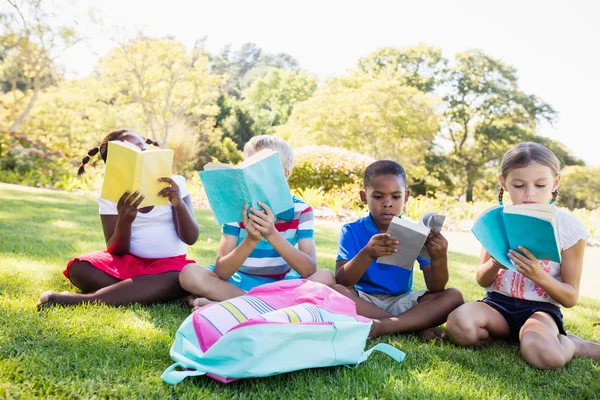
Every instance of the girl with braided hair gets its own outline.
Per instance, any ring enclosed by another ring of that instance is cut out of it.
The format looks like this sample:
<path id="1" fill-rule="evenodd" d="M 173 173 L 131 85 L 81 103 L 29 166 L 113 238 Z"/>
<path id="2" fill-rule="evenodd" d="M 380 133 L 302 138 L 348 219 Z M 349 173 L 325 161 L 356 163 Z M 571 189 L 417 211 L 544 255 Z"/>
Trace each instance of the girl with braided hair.
<path id="1" fill-rule="evenodd" d="M 467 346 L 483 346 L 491 344 L 498 339 L 510 339 L 520 342 L 520 352 L 526 362 L 539 369 L 552 369 L 564 367 L 574 356 L 583 356 L 598 360 L 600 356 L 600 344 L 586 341 L 565 331 L 560 306 L 570 308 L 577 304 L 587 233 L 585 227 L 578 219 L 561 210 L 557 210 L 556 219 L 558 238 L 561 250 L 561 263 L 545 260 L 539 260 L 526 248 L 519 246 L 520 253 L 510 249 L 509 256 L 517 272 L 508 270 L 482 249 L 476 279 L 479 285 L 486 288 L 487 294 L 482 301 L 464 304 L 449 315 L 446 326 L 452 340 L 457 344 Z M 512 147 L 504 156 L 501 163 L 499 203 L 503 204 L 503 194 L 507 191 L 513 204 L 554 203 L 558 195 L 560 163 L 554 153 L 540 143 L 524 142 Z"/>
<path id="2" fill-rule="evenodd" d="M 184 176 L 175 175 L 158 179 L 170 184 L 157 194 L 169 198 L 169 205 L 138 208 L 144 198 L 144 193 L 126 191 L 117 203 L 98 198 L 101 219 L 107 248 L 77 257 L 68 263 L 64 274 L 82 293 L 45 291 L 40 297 L 38 308 L 51 304 L 75 305 L 87 302 L 114 305 L 161 302 L 180 298 L 187 295 L 179 285 L 179 273 L 184 266 L 195 261 L 186 258 L 187 246 L 195 243 L 199 235 L 199 226 L 193 214 L 190 194 L 185 185 Z M 131 130 L 117 130 L 106 136 L 98 146 L 89 150 L 80 167 L 79 174 L 85 173 L 84 166 L 97 154 L 106 162 L 109 141 L 127 141 L 139 147 L 143 152 L 148 144 L 159 145 L 152 140 L 143 138 Z"/>

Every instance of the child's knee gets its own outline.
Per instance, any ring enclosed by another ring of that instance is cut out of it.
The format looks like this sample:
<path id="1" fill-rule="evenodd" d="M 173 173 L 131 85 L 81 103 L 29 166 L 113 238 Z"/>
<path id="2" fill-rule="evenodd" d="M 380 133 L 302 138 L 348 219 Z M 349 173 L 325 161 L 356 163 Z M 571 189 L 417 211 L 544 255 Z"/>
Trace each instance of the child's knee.
<path id="1" fill-rule="evenodd" d="M 204 267 L 197 264 L 187 264 L 179 274 L 179 282 L 182 288 L 188 291 L 198 288 L 198 286 L 203 284 L 204 280 L 209 274 L 211 271 L 207 268 Z"/>
<path id="2" fill-rule="evenodd" d="M 450 306 L 450 305 L 455 309 L 459 307 L 464 304 L 464 300 L 462 294 L 458 289 L 453 288 L 449 288 L 444 290 L 444 298 L 445 296 L 444 302 Z"/>
<path id="3" fill-rule="evenodd" d="M 351 293 L 350 289 L 349 289 L 345 286 L 336 283 L 330 287 L 344 296 L 349 296 Z"/>
<path id="4" fill-rule="evenodd" d="M 332 271 L 325 269 L 320 269 L 313 274 L 314 279 L 313 280 L 320 283 L 331 287 L 336 284 L 335 276 L 334 275 Z"/>
<path id="5" fill-rule="evenodd" d="M 538 334 L 531 332 L 527 332 L 522 335 L 520 343 L 520 351 L 523 358 L 529 365 L 539 369 L 556 369 L 564 367 L 569 360 L 567 358 L 564 351 L 558 341 L 555 343 L 550 343 Z"/>
<path id="6" fill-rule="evenodd" d="M 474 344 L 477 342 L 477 328 L 476 323 L 469 310 L 463 307 L 459 307 L 449 314 L 446 324 L 446 328 L 453 342 L 457 344 L 466 346 Z"/>

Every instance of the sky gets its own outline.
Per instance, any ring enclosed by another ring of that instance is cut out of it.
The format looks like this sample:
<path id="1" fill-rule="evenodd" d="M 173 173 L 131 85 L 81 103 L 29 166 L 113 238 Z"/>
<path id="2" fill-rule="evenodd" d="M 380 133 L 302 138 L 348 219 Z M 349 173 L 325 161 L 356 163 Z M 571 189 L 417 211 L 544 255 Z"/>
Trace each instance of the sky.
<path id="1" fill-rule="evenodd" d="M 599 165 L 600 130 L 596 120 L 600 108 L 600 1 L 509 0 L 499 1 L 470 0 L 420 1 L 332 1 L 323 0 L 285 1 L 172 0 L 168 1 L 136 0 L 78 0 L 72 7 L 73 12 L 94 6 L 107 26 L 119 27 L 108 31 L 89 24 L 83 27 L 89 39 L 63 53 L 59 59 L 71 76 L 84 76 L 92 71 L 96 62 L 114 46 L 110 36 L 117 36 L 120 40 L 139 31 L 150 36 L 172 36 L 190 47 L 197 39 L 205 37 L 208 50 L 216 52 L 229 43 L 235 48 L 246 42 L 253 42 L 269 53 L 286 52 L 299 60 L 301 67 L 323 79 L 344 73 L 355 66 L 358 59 L 380 48 L 388 46 L 401 47 L 415 45 L 421 42 L 440 47 L 447 58 L 474 47 L 517 68 L 521 90 L 540 97 L 559 112 L 558 122 L 540 127 L 539 134 L 562 141 L 577 156 L 584 159 L 588 165 Z"/>

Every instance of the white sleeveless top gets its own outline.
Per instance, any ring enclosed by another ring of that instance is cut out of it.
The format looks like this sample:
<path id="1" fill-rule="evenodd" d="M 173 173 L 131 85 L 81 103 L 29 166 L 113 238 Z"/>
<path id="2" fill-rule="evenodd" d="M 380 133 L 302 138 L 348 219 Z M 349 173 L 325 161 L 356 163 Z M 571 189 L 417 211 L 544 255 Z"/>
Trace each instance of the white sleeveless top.
<path id="1" fill-rule="evenodd" d="M 180 239 L 175 229 L 171 204 L 169 201 L 168 205 L 155 206 L 150 212 L 146 213 L 138 212 L 131 228 L 131 239 L 129 253 L 142 258 L 167 258 L 186 254 L 188 246 Z M 118 215 L 117 204 L 97 197 L 101 215 Z M 179 175 L 175 175 L 171 177 L 179 187 L 182 199 L 191 194 L 186 186 L 186 181 L 184 177 Z"/>
<path id="2" fill-rule="evenodd" d="M 498 274 L 494 282 L 485 289 L 489 292 L 496 292 L 510 297 L 528 300 L 552 303 L 561 306 L 553 299 L 537 284 L 520 273 L 508 270 L 501 269 Z M 557 211 L 556 222 L 557 226 L 559 243 L 562 251 L 566 250 L 576 244 L 580 239 L 585 239 L 589 236 L 583 223 L 573 216 L 559 209 Z M 556 262 L 545 260 L 540 260 L 540 265 L 542 269 L 556 280 L 561 281 L 561 265 Z"/>

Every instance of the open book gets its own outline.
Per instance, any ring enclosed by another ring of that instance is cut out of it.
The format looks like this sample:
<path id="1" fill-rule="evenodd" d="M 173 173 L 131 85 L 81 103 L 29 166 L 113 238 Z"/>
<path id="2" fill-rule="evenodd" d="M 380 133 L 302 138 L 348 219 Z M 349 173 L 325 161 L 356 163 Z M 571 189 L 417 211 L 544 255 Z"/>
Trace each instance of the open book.
<path id="1" fill-rule="evenodd" d="M 394 265 L 411 271 L 418 256 L 427 259 L 431 258 L 425 246 L 425 242 L 430 232 L 430 229 L 441 231 L 445 218 L 445 216 L 430 211 L 424 213 L 419 222 L 412 222 L 395 216 L 391 222 L 387 232 L 391 234 L 391 238 L 400 242 L 396 247 L 398 251 L 391 255 L 377 258 L 378 263 Z"/>
<path id="2" fill-rule="evenodd" d="M 561 263 L 561 252 L 556 224 L 556 207 L 549 204 L 523 204 L 521 205 L 514 205 L 496 206 L 484 212 L 475 222 L 472 231 L 478 240 L 491 256 L 510 270 L 517 271 L 508 257 L 509 248 L 518 251 L 518 246 L 522 246 L 529 250 L 538 260 L 548 260 Z"/>
<path id="3" fill-rule="evenodd" d="M 156 195 L 170 184 L 157 181 L 162 177 L 171 177 L 174 152 L 169 149 L 148 149 L 144 151 L 127 141 L 109 141 L 108 146 L 108 153 L 103 185 L 100 197 L 104 199 L 117 203 L 126 190 L 130 190 L 130 194 L 137 191 L 145 197 L 139 208 L 143 207 L 168 204 L 168 198 Z"/>
<path id="4" fill-rule="evenodd" d="M 279 153 L 269 149 L 263 149 L 252 156 L 237 166 L 219 163 L 209 163 L 204 166 L 204 171 L 198 172 L 203 184 L 212 210 L 217 223 L 221 225 L 232 222 L 243 222 L 242 213 L 245 204 L 260 209 L 257 202 L 262 201 L 269 206 L 275 215 L 293 208 L 293 202 Z"/>

